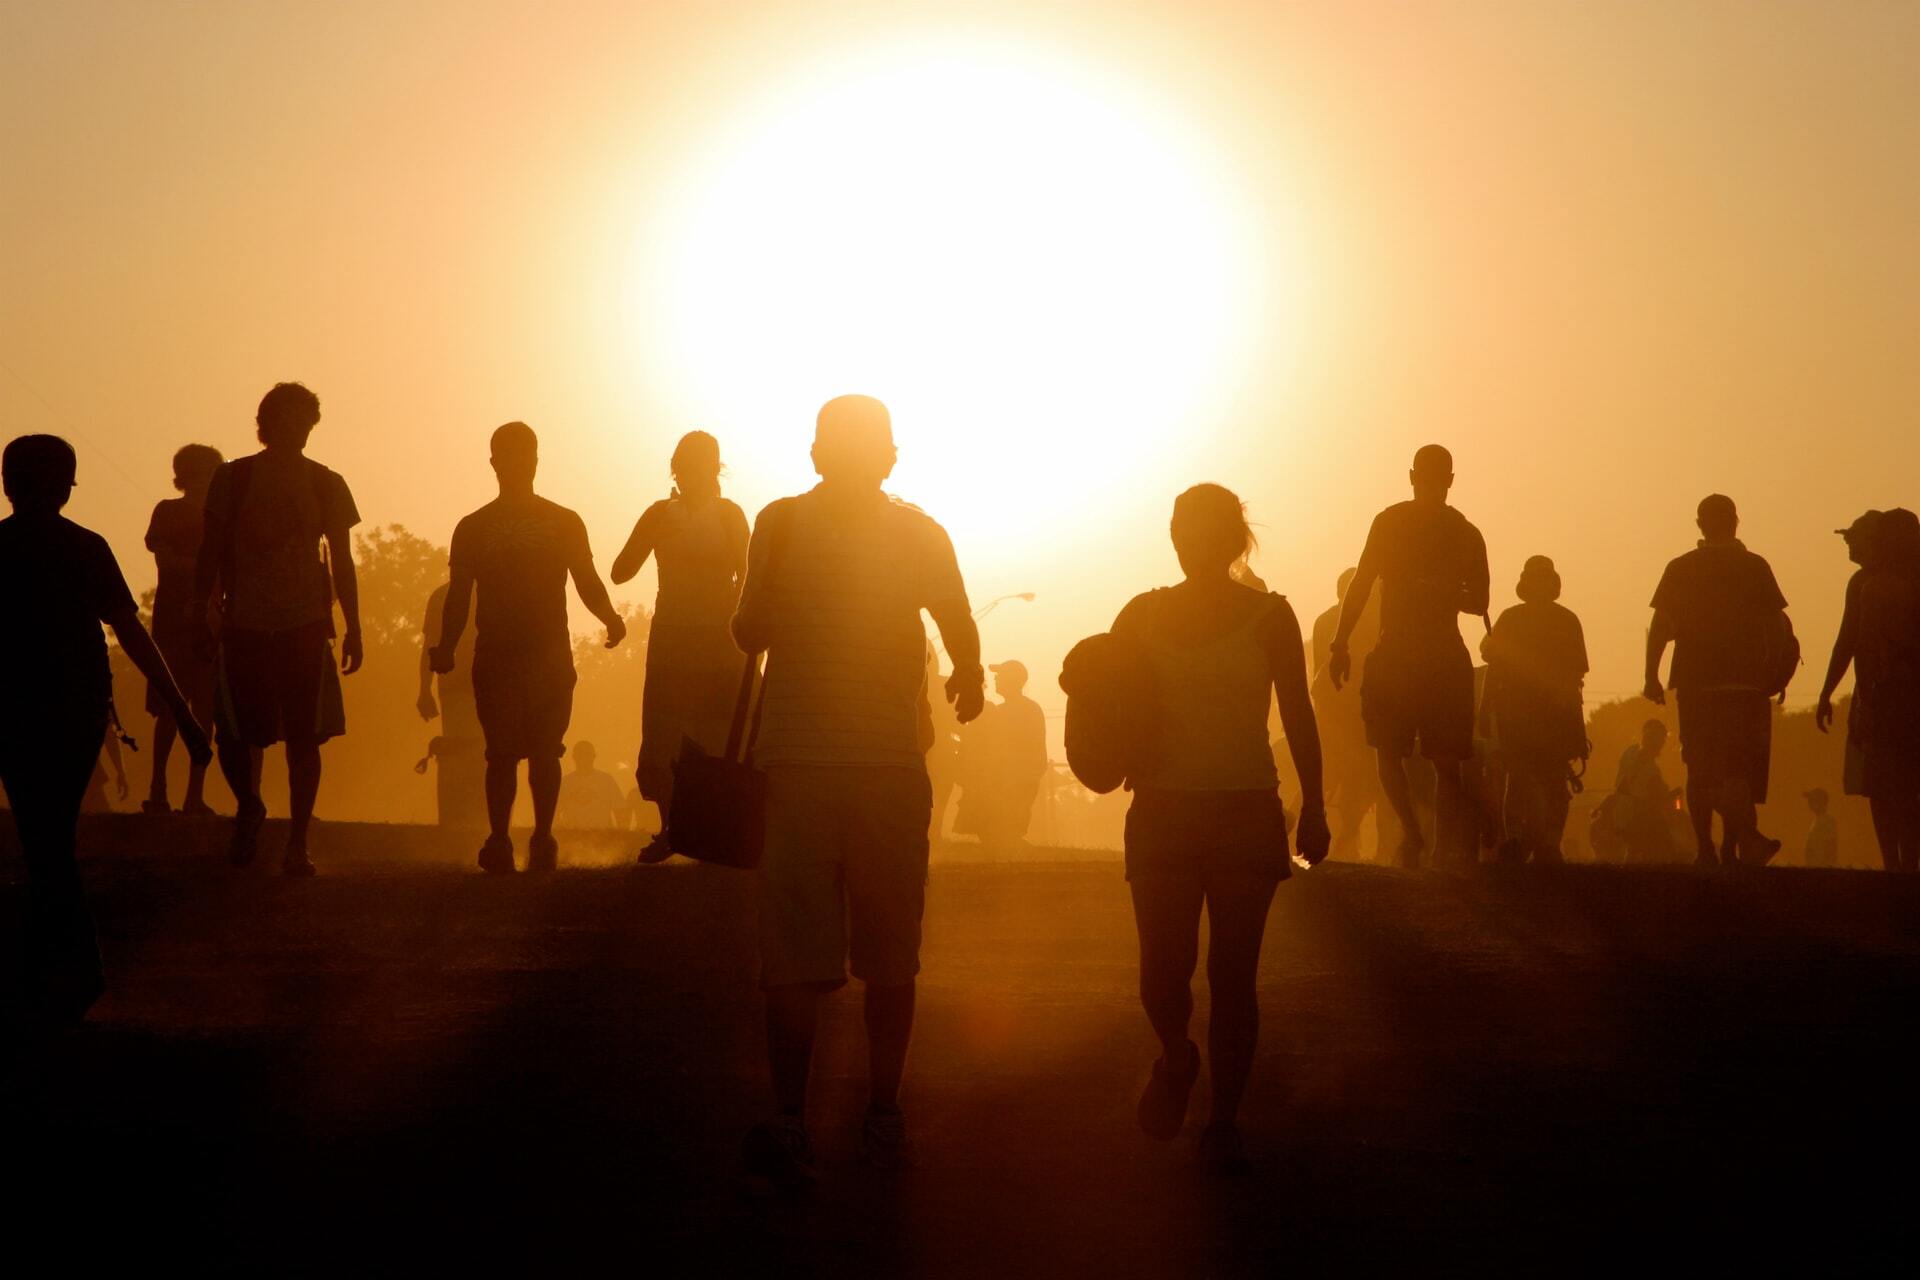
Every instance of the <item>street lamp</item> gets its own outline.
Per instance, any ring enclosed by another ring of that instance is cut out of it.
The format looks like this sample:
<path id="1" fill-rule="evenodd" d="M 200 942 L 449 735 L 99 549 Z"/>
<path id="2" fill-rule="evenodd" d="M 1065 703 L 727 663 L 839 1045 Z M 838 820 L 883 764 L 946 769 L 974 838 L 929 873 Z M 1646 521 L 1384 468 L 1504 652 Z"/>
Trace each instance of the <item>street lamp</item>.
<path id="1" fill-rule="evenodd" d="M 1019 600 L 1025 602 L 1032 602 L 1036 599 L 1035 592 L 1024 592 L 1012 593 L 998 597 L 976 610 L 972 616 L 976 621 L 984 617 L 1000 604 L 1010 600 Z"/>

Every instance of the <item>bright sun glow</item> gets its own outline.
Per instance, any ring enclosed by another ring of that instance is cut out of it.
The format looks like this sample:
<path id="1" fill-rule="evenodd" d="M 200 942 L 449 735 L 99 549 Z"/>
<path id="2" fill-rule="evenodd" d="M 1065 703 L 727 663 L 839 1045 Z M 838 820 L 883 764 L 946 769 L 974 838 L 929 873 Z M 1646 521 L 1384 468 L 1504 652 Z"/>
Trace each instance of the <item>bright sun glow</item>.
<path id="1" fill-rule="evenodd" d="M 889 488 L 929 508 L 971 545 L 1099 520 L 1101 495 L 1166 476 L 1166 463 L 1216 426 L 1210 412 L 1243 359 L 1249 328 L 1252 239 L 1215 174 L 1218 162 L 1167 113 L 1071 66 L 972 50 L 900 50 L 830 67 L 767 96 L 757 111 L 703 141 L 665 225 L 651 232 L 641 287 L 647 343 L 698 424 L 718 431 L 739 475 L 765 450 L 802 466 L 812 411 L 828 396 L 853 390 L 880 396 L 893 409 L 902 461 Z"/>

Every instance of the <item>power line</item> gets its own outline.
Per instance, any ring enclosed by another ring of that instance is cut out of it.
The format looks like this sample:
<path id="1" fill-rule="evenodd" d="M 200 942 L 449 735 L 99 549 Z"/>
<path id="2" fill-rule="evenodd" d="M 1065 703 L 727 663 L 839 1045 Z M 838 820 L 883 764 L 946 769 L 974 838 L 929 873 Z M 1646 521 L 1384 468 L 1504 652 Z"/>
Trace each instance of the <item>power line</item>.
<path id="1" fill-rule="evenodd" d="M 120 477 L 137 496 L 145 497 L 149 490 L 138 482 L 118 462 L 112 450 L 99 447 L 93 439 L 56 406 L 4 358 L 0 358 L 0 370 L 4 370 L 39 403 L 54 420 L 70 435 L 78 438 L 89 449 L 91 457 L 104 460 L 109 470 Z"/>

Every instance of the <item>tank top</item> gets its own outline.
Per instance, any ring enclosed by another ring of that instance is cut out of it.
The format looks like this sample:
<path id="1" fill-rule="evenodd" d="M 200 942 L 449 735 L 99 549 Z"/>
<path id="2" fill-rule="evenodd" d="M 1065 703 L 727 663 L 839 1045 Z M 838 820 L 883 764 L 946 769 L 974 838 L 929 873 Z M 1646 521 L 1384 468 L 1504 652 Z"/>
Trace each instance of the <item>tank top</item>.
<path id="1" fill-rule="evenodd" d="M 1172 600 L 1158 591 L 1141 638 L 1153 672 L 1156 744 L 1142 777 L 1134 779 L 1136 787 L 1149 790 L 1211 791 L 1274 790 L 1279 783 L 1268 733 L 1268 717 L 1273 695 L 1270 661 L 1261 633 L 1283 601 L 1270 593 L 1248 616 L 1213 635 L 1195 640 L 1171 637 L 1164 621 Z"/>
<path id="2" fill-rule="evenodd" d="M 660 504 L 655 544 L 659 583 L 654 622 L 667 626 L 726 626 L 737 605 L 739 590 L 728 525 L 736 520 L 744 526 L 744 517 L 730 501 L 721 498 L 691 499 L 677 496 Z"/>

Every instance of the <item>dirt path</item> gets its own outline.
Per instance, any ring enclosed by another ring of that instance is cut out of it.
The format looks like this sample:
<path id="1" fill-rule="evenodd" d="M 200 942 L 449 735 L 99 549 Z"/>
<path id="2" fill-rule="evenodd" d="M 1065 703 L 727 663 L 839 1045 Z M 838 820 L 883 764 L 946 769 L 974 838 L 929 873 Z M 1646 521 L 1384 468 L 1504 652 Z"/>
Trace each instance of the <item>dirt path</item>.
<path id="1" fill-rule="evenodd" d="M 1799 1245 L 1870 1253 L 1910 1214 L 1908 1187 L 1866 1173 L 1869 1154 L 1912 1151 L 1914 1019 L 1920 1006 L 1920 888 L 1860 873 L 1772 873 L 1733 883 L 1684 874 L 1579 868 L 1455 878 L 1336 867 L 1297 877 L 1280 891 L 1263 964 L 1264 1035 L 1246 1122 L 1257 1175 L 1226 1185 L 1196 1179 L 1181 1145 L 1158 1147 L 1132 1129 L 1131 1108 L 1154 1048 L 1135 1002 L 1131 916 L 1117 864 L 937 868 L 908 1104 L 928 1166 L 905 1178 L 878 1179 L 853 1160 L 864 1070 L 854 994 L 832 1002 L 817 1070 L 815 1129 L 828 1177 L 810 1205 L 746 1201 L 734 1173 L 738 1136 L 763 1108 L 747 882 L 709 869 L 587 870 L 502 882 L 440 866 L 391 871 L 346 859 L 311 883 L 233 874 L 204 857 L 109 857 L 91 866 L 114 986 L 89 1027 L 16 1060 L 1 1105 L 24 1222 L 52 1223 L 52 1208 L 88 1205 L 87 1256 L 176 1254 L 271 1271 L 398 1269 L 463 1260 L 501 1269 L 676 1268 L 671 1274 L 1268 1275 L 1312 1260 L 1369 1269 L 1479 1260 L 1555 1268 L 1688 1246 L 1717 1264 L 1749 1249 L 1777 1259 Z"/>

